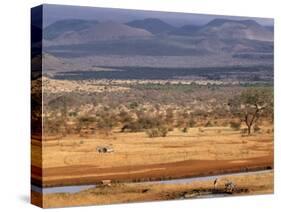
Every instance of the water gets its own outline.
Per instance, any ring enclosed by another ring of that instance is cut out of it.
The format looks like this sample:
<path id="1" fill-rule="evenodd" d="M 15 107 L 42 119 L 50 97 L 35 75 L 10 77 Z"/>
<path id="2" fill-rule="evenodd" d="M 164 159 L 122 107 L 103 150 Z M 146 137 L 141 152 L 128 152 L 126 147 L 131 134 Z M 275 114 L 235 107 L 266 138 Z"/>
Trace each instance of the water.
<path id="1" fill-rule="evenodd" d="M 141 182 L 135 183 L 133 184 L 139 185 L 160 184 L 182 184 L 191 183 L 195 181 L 212 181 L 219 177 L 236 176 L 245 176 L 255 174 L 259 174 L 268 173 L 272 171 L 273 170 L 262 170 L 262 171 L 242 172 L 239 173 L 225 174 L 216 175 L 199 177 L 186 178 L 178 179 L 167 180 L 157 181 Z M 97 187 L 96 183 L 91 185 L 85 185 L 67 186 L 51 187 L 43 188 L 33 185 L 31 185 L 31 190 L 41 193 L 47 194 L 62 193 L 75 193 L 92 188 L 96 188 Z"/>
<path id="2" fill-rule="evenodd" d="M 198 177 L 186 178 L 169 180 L 157 181 L 148 182 L 144 182 L 144 184 L 183 184 L 190 183 L 196 181 L 212 181 L 219 177 L 234 176 L 245 176 L 255 174 L 261 174 L 270 172 L 272 170 L 264 170 L 260 171 L 243 172 L 228 174 L 224 174 L 208 176 Z M 142 184 L 141 182 L 140 184 Z"/>
<path id="3" fill-rule="evenodd" d="M 94 184 L 92 185 L 85 185 L 69 186 L 51 187 L 44 188 L 33 185 L 31 185 L 31 190 L 34 191 L 41 193 L 47 194 L 60 193 L 75 193 L 92 188 L 94 188 L 97 186 Z"/>

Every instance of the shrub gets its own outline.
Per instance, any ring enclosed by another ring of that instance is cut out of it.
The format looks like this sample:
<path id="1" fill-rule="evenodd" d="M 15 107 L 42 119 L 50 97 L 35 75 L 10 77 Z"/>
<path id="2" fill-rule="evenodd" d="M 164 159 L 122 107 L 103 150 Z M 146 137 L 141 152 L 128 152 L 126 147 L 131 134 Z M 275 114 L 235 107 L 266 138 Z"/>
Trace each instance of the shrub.
<path id="1" fill-rule="evenodd" d="M 142 127 L 141 129 L 140 126 L 136 121 L 132 121 L 128 122 L 122 126 L 121 131 L 122 132 L 127 132 L 125 131 L 130 132 L 138 132 L 142 131 Z"/>
<path id="2" fill-rule="evenodd" d="M 214 125 L 210 122 L 212 121 L 208 121 L 205 125 L 205 127 L 212 127 Z"/>
<path id="3" fill-rule="evenodd" d="M 129 105 L 130 110 L 131 109 L 134 109 L 138 107 L 138 103 L 136 102 L 131 102 Z"/>
<path id="4" fill-rule="evenodd" d="M 173 126 L 169 126 L 168 129 L 169 133 L 170 132 L 174 130 Z"/>
<path id="5" fill-rule="evenodd" d="M 255 125 L 253 129 L 255 133 L 256 132 L 260 132 L 261 130 L 261 128 L 257 125 Z"/>
<path id="6" fill-rule="evenodd" d="M 241 122 L 237 122 L 231 121 L 230 123 L 230 127 L 234 130 L 239 130 L 241 126 Z"/>
<path id="7" fill-rule="evenodd" d="M 248 129 L 246 128 L 244 128 L 240 130 L 241 134 L 247 134 L 248 133 Z"/>
<path id="8" fill-rule="evenodd" d="M 99 131 L 108 135 L 110 134 L 113 127 L 117 125 L 118 119 L 116 115 L 112 112 L 110 111 L 106 108 L 104 108 L 104 109 L 97 112 L 96 119 L 96 127 Z"/>
<path id="9" fill-rule="evenodd" d="M 52 135 L 56 135 L 64 133 L 64 129 L 63 127 L 65 124 L 65 120 L 64 120 L 60 117 L 54 117 L 56 118 L 48 119 L 50 118 L 45 118 L 44 121 L 43 129 L 45 134 Z"/>
<path id="10" fill-rule="evenodd" d="M 150 113 L 139 112 L 139 113 L 135 114 L 137 115 L 137 119 L 136 120 L 132 119 L 131 120 L 127 119 L 123 125 L 122 129 L 121 127 L 121 132 L 126 132 L 124 131 L 131 132 L 151 131 L 155 131 L 156 128 L 158 132 L 159 131 L 163 131 L 163 128 L 168 131 L 172 131 L 173 130 L 173 126 L 171 125 L 167 125 L 163 116 L 159 115 L 160 114 L 154 115 Z M 148 133 L 150 134 L 154 134 L 156 133 L 150 132 Z"/>
<path id="11" fill-rule="evenodd" d="M 221 124 L 221 126 L 225 127 L 228 126 L 228 122 L 227 121 L 223 121 Z"/>
<path id="12" fill-rule="evenodd" d="M 150 136 L 150 138 L 157 137 L 166 137 L 166 136 L 168 132 L 168 128 L 164 126 L 159 127 L 150 129 L 148 129 L 145 131 L 149 138 Z"/>
<path id="13" fill-rule="evenodd" d="M 194 119 L 190 119 L 188 123 L 188 126 L 192 128 L 193 127 L 197 124 L 196 123 Z"/>
<path id="14" fill-rule="evenodd" d="M 119 121 L 122 123 L 129 123 L 133 121 L 133 119 L 130 113 L 126 111 L 122 110 L 118 115 L 119 117 Z"/>
<path id="15" fill-rule="evenodd" d="M 70 112 L 69 111 L 68 116 L 73 117 L 77 117 L 77 112 Z"/>

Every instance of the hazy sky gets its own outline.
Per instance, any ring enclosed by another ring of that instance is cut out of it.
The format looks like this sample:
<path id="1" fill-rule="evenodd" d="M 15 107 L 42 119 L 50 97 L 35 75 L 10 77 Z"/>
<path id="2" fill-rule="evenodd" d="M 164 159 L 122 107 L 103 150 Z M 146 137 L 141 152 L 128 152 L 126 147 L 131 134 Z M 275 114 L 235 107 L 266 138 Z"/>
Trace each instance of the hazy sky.
<path id="1" fill-rule="evenodd" d="M 206 15 L 198 14 L 182 13 L 150 11 L 136 10 L 120 9 L 104 8 L 90 7 L 70 6 L 58 5 L 44 4 L 44 27 L 56 21 L 63 19 L 85 19 L 89 20 L 110 21 L 110 17 L 114 17 L 114 21 L 124 23 L 134 20 L 138 19 L 153 18 L 158 18 L 168 23 L 176 26 L 180 26 L 188 24 L 194 24 L 199 25 L 204 24 L 216 18 L 225 18 L 235 20 L 254 20 L 263 25 L 273 25 L 273 19 L 265 18 L 242 17 L 234 16 L 228 16 Z"/>

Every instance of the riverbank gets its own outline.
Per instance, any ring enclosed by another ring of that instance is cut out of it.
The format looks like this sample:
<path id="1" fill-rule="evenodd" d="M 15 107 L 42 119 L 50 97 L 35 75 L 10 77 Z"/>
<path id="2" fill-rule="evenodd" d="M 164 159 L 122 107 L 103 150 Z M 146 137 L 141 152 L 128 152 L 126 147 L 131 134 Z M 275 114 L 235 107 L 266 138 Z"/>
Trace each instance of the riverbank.
<path id="1" fill-rule="evenodd" d="M 242 173 L 238 175 L 232 175 L 214 176 L 202 179 L 198 178 L 192 181 L 188 182 L 161 183 L 144 183 L 146 182 L 138 183 L 115 183 L 109 186 L 100 186 L 95 188 L 91 188 L 75 193 L 63 193 L 45 194 L 43 195 L 36 192 L 32 192 L 33 196 L 41 197 L 44 199 L 44 203 L 43 207 L 54 207 L 99 204 L 109 204 L 131 202 L 154 201 L 164 200 L 187 199 L 195 198 L 214 197 L 260 194 L 268 194 L 273 193 L 273 183 L 274 179 L 273 170 L 247 173 Z M 232 181 L 236 186 L 236 191 L 231 194 L 223 193 L 226 182 Z M 214 178 L 218 178 L 218 183 L 215 189 L 214 187 Z"/>

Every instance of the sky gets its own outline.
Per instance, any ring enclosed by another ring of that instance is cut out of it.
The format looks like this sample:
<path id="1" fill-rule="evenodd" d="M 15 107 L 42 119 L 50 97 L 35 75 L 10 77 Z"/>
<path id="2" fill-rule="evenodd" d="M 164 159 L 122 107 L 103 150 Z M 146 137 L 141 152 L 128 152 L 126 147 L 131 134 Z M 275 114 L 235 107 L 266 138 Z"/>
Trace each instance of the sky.
<path id="1" fill-rule="evenodd" d="M 198 14 L 184 13 L 164 12 L 154 11 L 132 10 L 124 9 L 102 8 L 95 7 L 75 6 L 56 5 L 50 4 L 44 4 L 44 19 L 43 28 L 59 20 L 66 19 L 79 19 L 105 21 L 113 21 L 108 17 L 114 17 L 114 21 L 122 23 L 125 23 L 133 20 L 149 18 L 157 18 L 175 26 L 192 25 L 203 25 L 216 18 L 223 18 L 235 20 L 254 20 L 263 25 L 273 26 L 273 19 L 265 18 L 248 17 L 228 16 L 208 15 Z"/>

